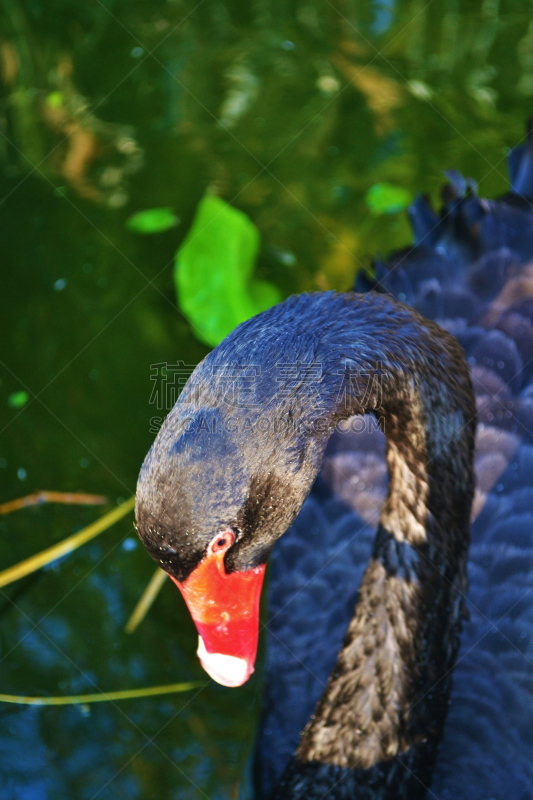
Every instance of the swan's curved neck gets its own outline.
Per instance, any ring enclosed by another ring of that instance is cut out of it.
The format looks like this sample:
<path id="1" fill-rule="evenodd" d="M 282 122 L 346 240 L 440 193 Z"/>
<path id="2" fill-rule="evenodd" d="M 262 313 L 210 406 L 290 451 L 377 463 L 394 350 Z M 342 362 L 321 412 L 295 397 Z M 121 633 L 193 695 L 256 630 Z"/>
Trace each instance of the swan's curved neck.
<path id="1" fill-rule="evenodd" d="M 183 583 L 201 563 L 215 532 L 230 528 L 237 536 L 224 558 L 226 574 L 249 571 L 265 563 L 275 540 L 287 530 L 307 495 L 320 468 L 332 426 L 353 414 L 374 413 L 380 420 L 387 439 L 389 494 L 382 510 L 373 555 L 361 584 L 358 603 L 336 666 L 286 777 L 287 796 L 313 798 L 308 782 L 300 780 L 302 770 L 347 770 L 355 786 L 382 786 L 376 797 L 417 796 L 417 780 L 428 780 L 434 750 L 444 722 L 450 675 L 457 649 L 461 599 L 466 588 L 466 558 L 473 480 L 475 405 L 468 371 L 460 345 L 446 332 L 389 296 L 322 293 L 292 298 L 241 324 L 198 366 L 160 432 L 144 464 L 138 484 L 137 513 L 140 534 L 153 556 Z M 227 402 L 227 365 L 256 376 L 255 388 L 242 404 Z M 419 776 L 412 780 L 397 771 L 402 760 Z M 304 365 L 317 367 L 313 382 L 301 370 Z"/>
<path id="2" fill-rule="evenodd" d="M 347 379 L 350 413 L 376 413 L 386 436 L 389 492 L 381 514 L 372 557 L 362 580 L 357 606 L 338 660 L 313 717 L 303 733 L 300 745 L 281 785 L 279 796 L 298 797 L 295 787 L 307 785 L 305 797 L 314 797 L 302 775 L 314 776 L 312 782 L 320 786 L 325 769 L 333 770 L 333 779 L 351 781 L 354 787 L 374 786 L 376 797 L 422 797 L 430 779 L 436 747 L 444 724 L 452 670 L 457 653 L 462 601 L 467 587 L 466 566 L 470 512 L 474 487 L 472 465 L 475 428 L 475 403 L 464 358 L 456 341 L 441 329 L 409 312 L 409 321 L 416 325 L 416 336 L 396 338 L 388 332 L 373 342 L 373 351 L 380 359 L 358 359 L 352 348 L 352 369 L 360 380 Z M 338 402 L 329 405 L 329 418 L 332 423 L 345 413 Z"/>

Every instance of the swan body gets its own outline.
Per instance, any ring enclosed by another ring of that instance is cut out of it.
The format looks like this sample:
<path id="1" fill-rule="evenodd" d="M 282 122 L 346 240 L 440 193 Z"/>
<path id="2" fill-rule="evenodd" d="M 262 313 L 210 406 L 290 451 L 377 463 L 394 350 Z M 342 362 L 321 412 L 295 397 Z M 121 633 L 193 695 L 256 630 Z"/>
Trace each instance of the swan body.
<path id="1" fill-rule="evenodd" d="M 257 642 L 258 602 L 265 565 L 275 543 L 269 599 L 267 686 L 255 773 L 258 795 L 277 798 L 423 798 L 433 778 L 443 797 L 502 797 L 504 792 L 525 800 L 532 796 L 531 736 L 533 618 L 531 532 L 533 500 L 528 469 L 533 460 L 529 382 L 533 373 L 533 304 L 526 295 L 531 282 L 527 261 L 533 254 L 533 219 L 529 201 L 514 194 L 494 204 L 479 200 L 470 186 L 454 173 L 444 214 L 440 219 L 420 200 L 413 207 L 413 224 L 419 244 L 376 269 L 377 280 L 368 294 L 317 293 L 292 298 L 240 325 L 198 366 L 162 428 L 140 471 L 136 509 L 139 533 L 148 550 L 179 586 L 198 627 L 200 660 L 210 674 L 225 685 L 239 685 L 251 675 Z M 525 193 L 530 183 L 528 148 L 511 157 L 515 191 Z M 445 723 L 462 625 L 465 629 L 447 727 Z M 466 567 L 471 517 L 473 522 L 469 603 Z M 474 466 L 476 414 L 480 420 Z"/>
<path id="2" fill-rule="evenodd" d="M 509 160 L 513 191 L 500 201 L 481 201 L 454 172 L 440 218 L 419 198 L 412 208 L 411 216 L 417 244 L 376 267 L 375 283 L 359 278 L 356 289 L 383 288 L 451 331 L 465 349 L 475 389 L 478 411 L 475 469 L 477 484 L 468 565 L 469 584 L 460 650 L 453 676 L 449 712 L 438 752 L 429 796 L 459 800 L 533 799 L 533 444 L 533 308 L 530 261 L 533 257 L 533 171 L 530 145 L 513 149 Z M 342 435 L 336 433 L 329 442 L 322 471 L 290 532 L 280 540 L 272 555 L 268 598 L 266 686 L 255 760 L 256 796 L 268 797 L 281 776 L 326 685 L 351 618 L 363 572 L 371 554 L 379 510 L 386 494 L 385 440 L 367 418 Z"/>

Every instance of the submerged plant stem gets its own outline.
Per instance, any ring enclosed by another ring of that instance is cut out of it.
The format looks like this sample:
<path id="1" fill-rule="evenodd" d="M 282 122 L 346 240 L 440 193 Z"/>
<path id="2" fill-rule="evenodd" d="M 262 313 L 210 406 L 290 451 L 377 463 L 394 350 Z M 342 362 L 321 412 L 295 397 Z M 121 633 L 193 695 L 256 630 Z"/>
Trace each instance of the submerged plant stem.
<path id="1" fill-rule="evenodd" d="M 104 505 L 107 501 L 107 497 L 100 495 L 81 493 L 73 493 L 43 490 L 0 504 L 0 514 L 7 514 L 19 509 L 30 506 L 48 503 L 79 504 L 82 505 Z"/>
<path id="2" fill-rule="evenodd" d="M 144 618 L 155 600 L 166 579 L 167 575 L 162 569 L 158 568 L 154 573 L 132 613 L 125 627 L 125 633 L 132 634 Z"/>
<path id="3" fill-rule="evenodd" d="M 5 694 L 0 694 L 0 702 L 16 704 L 51 706 L 83 704 L 141 698 L 159 695 L 189 691 L 204 686 L 204 681 L 188 682 L 127 690 L 123 690 L 82 695 L 42 697 L 34 697 Z"/>
<path id="4" fill-rule="evenodd" d="M 120 506 L 109 512 L 96 521 L 77 533 L 15 565 L 5 570 L 0 573 L 0 588 L 23 577 L 75 550 L 107 529 L 133 509 L 135 501 L 134 496 L 127 500 Z"/>

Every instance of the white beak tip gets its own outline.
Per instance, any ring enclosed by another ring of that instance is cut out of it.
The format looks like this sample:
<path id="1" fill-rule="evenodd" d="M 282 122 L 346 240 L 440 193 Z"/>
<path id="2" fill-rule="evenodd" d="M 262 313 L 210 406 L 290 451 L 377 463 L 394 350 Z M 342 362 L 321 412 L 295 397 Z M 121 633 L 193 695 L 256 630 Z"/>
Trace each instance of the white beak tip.
<path id="1" fill-rule="evenodd" d="M 201 635 L 199 639 L 197 654 L 204 669 L 212 679 L 224 686 L 233 688 L 240 686 L 245 683 L 253 672 L 254 668 L 244 659 L 233 656 L 217 653 L 211 653 L 207 652 Z"/>

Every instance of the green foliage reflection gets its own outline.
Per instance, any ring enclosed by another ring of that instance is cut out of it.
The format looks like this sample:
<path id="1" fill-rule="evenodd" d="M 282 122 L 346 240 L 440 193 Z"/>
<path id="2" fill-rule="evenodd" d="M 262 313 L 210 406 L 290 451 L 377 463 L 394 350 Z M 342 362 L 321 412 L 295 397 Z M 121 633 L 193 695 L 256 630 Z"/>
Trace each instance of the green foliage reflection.
<path id="1" fill-rule="evenodd" d="M 281 299 L 279 290 L 270 283 L 253 279 L 252 274 L 260 242 L 258 230 L 244 213 L 230 206 L 214 195 L 206 195 L 200 202 L 191 228 L 176 256 L 175 279 L 180 307 L 192 323 L 199 338 L 215 347 L 236 325 L 275 304 Z"/>

